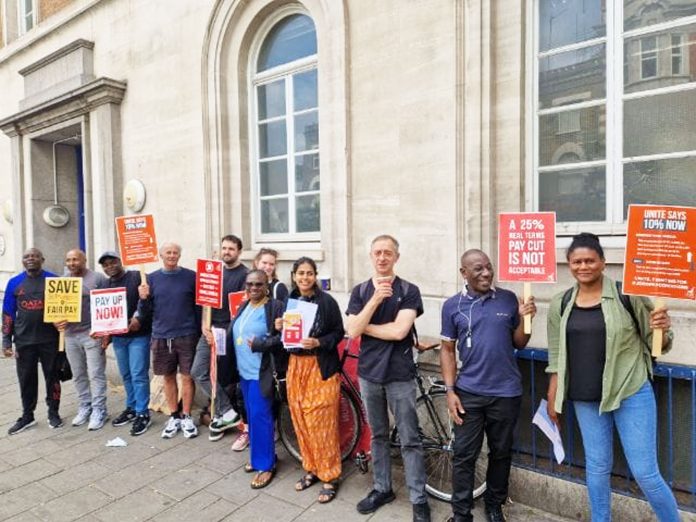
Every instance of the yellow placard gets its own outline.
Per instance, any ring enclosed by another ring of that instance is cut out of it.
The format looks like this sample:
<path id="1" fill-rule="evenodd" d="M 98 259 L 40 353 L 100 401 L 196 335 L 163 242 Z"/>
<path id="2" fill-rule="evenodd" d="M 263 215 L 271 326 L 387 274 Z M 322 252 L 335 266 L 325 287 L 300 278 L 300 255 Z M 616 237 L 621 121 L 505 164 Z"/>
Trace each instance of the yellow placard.
<path id="1" fill-rule="evenodd" d="M 62 321 L 75 322 L 81 322 L 82 284 L 82 278 L 76 277 L 51 277 L 46 278 L 44 312 L 44 322 L 58 322 Z"/>

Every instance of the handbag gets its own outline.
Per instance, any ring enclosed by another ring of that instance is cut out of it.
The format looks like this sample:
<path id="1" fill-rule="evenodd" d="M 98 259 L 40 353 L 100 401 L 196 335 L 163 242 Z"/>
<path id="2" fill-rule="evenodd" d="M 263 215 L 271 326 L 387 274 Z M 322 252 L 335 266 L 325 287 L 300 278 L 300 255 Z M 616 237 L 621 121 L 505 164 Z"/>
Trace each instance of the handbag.
<path id="1" fill-rule="evenodd" d="M 74 377 L 68 360 L 65 351 L 59 351 L 56 357 L 55 364 L 55 368 L 56 374 L 61 382 L 65 382 L 70 380 Z"/>

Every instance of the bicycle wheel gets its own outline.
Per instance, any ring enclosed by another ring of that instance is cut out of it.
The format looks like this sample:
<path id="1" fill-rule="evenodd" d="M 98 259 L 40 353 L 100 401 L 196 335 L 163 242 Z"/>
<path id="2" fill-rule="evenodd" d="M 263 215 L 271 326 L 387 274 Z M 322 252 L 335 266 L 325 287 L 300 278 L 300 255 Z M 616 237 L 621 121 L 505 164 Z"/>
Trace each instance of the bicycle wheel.
<path id="1" fill-rule="evenodd" d="M 446 392 L 437 392 L 419 398 L 416 406 L 423 443 L 426 474 L 426 490 L 431 496 L 447 502 L 451 501 L 452 491 L 452 464 L 454 433 L 453 426 L 448 414 Z M 475 499 L 480 497 L 486 489 L 485 479 L 487 464 L 487 449 L 484 436 L 484 444 L 476 464 L 473 495 Z"/>
<path id="2" fill-rule="evenodd" d="M 341 459 L 346 460 L 353 452 L 357 444 L 361 430 L 360 416 L 357 407 L 349 393 L 341 386 L 339 405 L 339 440 L 341 451 Z M 289 407 L 287 403 L 283 402 L 279 410 L 277 422 L 280 440 L 290 455 L 301 463 L 301 454 Z"/>

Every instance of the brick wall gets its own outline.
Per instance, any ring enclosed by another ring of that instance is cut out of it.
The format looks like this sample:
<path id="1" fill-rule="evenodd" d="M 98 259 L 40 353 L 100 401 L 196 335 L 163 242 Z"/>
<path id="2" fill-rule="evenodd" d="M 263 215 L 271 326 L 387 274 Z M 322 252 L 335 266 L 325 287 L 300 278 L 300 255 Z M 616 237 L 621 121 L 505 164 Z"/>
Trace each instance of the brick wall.
<path id="1" fill-rule="evenodd" d="M 38 22 L 40 23 L 54 14 L 61 10 L 69 4 L 75 0 L 38 0 L 38 12 L 39 18 Z"/>

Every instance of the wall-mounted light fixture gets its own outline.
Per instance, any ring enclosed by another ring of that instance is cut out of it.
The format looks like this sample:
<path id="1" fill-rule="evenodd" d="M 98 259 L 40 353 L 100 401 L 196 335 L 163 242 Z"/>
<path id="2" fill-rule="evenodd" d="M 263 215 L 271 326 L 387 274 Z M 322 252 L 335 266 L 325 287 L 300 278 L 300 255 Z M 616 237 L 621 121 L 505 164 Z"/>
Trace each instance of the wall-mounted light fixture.
<path id="1" fill-rule="evenodd" d="M 124 199 L 127 207 L 130 211 L 135 213 L 139 212 L 144 208 L 146 200 L 146 191 L 144 185 L 140 180 L 132 179 L 126 185 L 124 189 Z"/>

